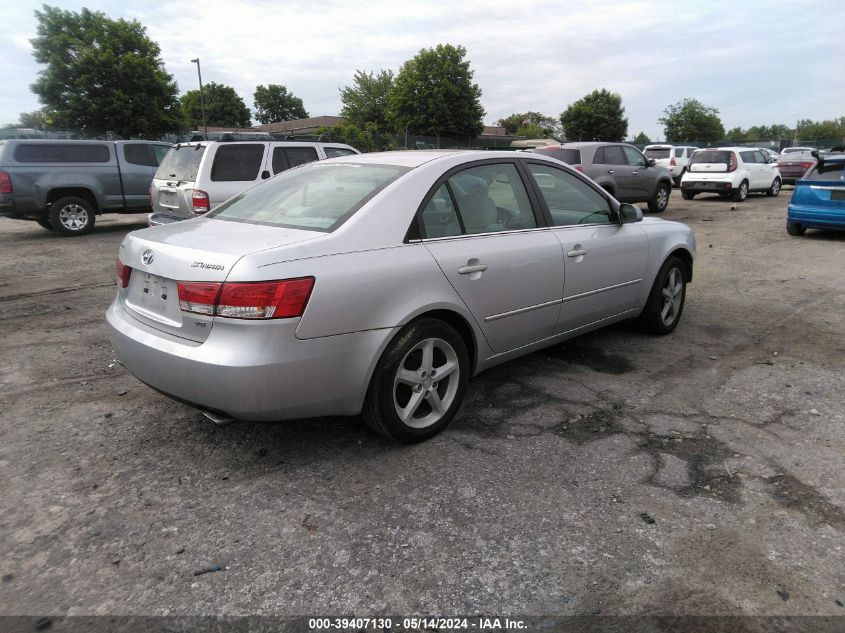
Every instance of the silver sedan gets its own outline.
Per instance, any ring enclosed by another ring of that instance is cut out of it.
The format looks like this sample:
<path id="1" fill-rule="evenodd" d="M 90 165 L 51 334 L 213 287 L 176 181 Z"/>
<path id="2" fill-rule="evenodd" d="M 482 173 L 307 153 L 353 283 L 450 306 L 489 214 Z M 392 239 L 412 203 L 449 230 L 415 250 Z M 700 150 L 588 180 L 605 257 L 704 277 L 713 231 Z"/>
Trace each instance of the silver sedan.
<path id="1" fill-rule="evenodd" d="M 693 267 L 696 240 L 686 225 L 647 217 L 635 206 L 619 203 L 593 181 L 556 160 L 533 153 L 418 151 L 367 154 L 312 163 L 286 172 L 232 198 L 203 218 L 132 232 L 122 242 L 116 263 L 117 295 L 107 314 L 110 336 L 119 359 L 135 376 L 155 389 L 198 408 L 214 420 L 267 420 L 360 414 L 375 431 L 406 441 L 419 441 L 440 432 L 457 415 L 469 377 L 495 365 L 614 322 L 634 318 L 648 331 L 667 335 L 678 325 Z"/>

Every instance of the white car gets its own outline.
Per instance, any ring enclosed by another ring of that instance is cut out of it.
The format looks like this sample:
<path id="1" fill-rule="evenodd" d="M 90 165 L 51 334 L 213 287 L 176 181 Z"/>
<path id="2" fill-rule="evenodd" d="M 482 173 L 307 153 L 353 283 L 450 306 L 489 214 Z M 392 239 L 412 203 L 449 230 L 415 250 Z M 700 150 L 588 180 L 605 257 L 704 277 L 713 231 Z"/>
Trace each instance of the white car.
<path id="1" fill-rule="evenodd" d="M 809 153 L 817 148 L 799 146 L 791 147 L 784 148 L 781 152 L 781 156 L 789 154 L 798 153 Z"/>
<path id="2" fill-rule="evenodd" d="M 646 157 L 654 159 L 656 164 L 664 166 L 669 170 L 676 185 L 680 183 L 681 178 L 687 169 L 689 161 L 692 155 L 698 148 L 693 146 L 676 146 L 669 144 L 652 144 L 645 147 L 643 152 Z"/>
<path id="3" fill-rule="evenodd" d="M 690 200 L 700 193 L 717 193 L 738 202 L 745 201 L 749 192 L 762 192 L 771 197 L 778 195 L 781 188 L 782 178 L 776 164 L 759 149 L 743 147 L 724 147 L 697 150 L 693 155 L 687 171 L 681 179 L 682 196 L 686 200 Z"/>
<path id="4" fill-rule="evenodd" d="M 276 174 L 309 162 L 331 158 L 359 154 L 358 150 L 348 145 L 333 143 L 290 141 L 205 141 L 176 144 L 165 156 L 156 172 L 149 190 L 149 198 L 152 210 L 147 222 L 152 226 L 170 223 L 203 215 L 230 198 Z"/>

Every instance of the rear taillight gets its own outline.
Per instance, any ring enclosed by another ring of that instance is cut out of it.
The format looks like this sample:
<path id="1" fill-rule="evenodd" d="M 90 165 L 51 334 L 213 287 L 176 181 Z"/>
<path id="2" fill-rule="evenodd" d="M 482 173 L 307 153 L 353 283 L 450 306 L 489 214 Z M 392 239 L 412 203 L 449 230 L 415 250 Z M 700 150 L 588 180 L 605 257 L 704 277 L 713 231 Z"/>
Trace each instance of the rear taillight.
<path id="1" fill-rule="evenodd" d="M 575 166 L 576 171 L 578 171 L 582 173 L 584 173 L 584 170 L 582 166 L 580 165 L 576 165 L 578 166 Z"/>
<path id="2" fill-rule="evenodd" d="M 180 307 L 183 311 L 230 318 L 249 319 L 263 319 L 288 318 L 302 316 L 315 282 L 313 276 L 295 279 L 267 282 L 224 283 L 182 282 L 177 283 Z"/>
<path id="3" fill-rule="evenodd" d="M 127 288 L 128 286 L 132 268 L 126 265 L 118 258 L 115 264 L 115 271 L 116 279 L 120 288 Z"/>
<path id="4" fill-rule="evenodd" d="M 676 160 L 673 156 L 670 160 L 670 164 L 669 162 L 670 167 L 675 167 L 677 163 L 676 164 Z"/>
<path id="5" fill-rule="evenodd" d="M 816 164 L 813 162 L 801 162 L 800 165 L 804 170 L 809 169 L 809 168 L 814 166 Z"/>
<path id="6" fill-rule="evenodd" d="M 736 170 L 737 168 L 737 162 L 736 155 L 732 152 L 731 151 L 730 158 L 728 168 L 727 167 L 727 172 L 732 172 Z"/>
<path id="7" fill-rule="evenodd" d="M 191 195 L 193 211 L 194 215 L 201 215 L 207 213 L 210 209 L 209 197 L 207 193 L 201 190 L 191 190 Z"/>
<path id="8" fill-rule="evenodd" d="M 0 170 L 0 194 L 12 194 L 13 191 L 10 177 L 8 173 Z"/>

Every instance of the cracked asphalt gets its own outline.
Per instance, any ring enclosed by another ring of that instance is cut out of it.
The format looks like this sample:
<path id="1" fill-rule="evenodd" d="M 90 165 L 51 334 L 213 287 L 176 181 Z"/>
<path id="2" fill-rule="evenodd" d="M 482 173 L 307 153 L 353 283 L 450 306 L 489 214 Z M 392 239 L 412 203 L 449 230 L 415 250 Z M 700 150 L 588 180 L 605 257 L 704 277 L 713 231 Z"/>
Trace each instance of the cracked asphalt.
<path id="1" fill-rule="evenodd" d="M 697 234 L 699 254 L 681 325 L 668 337 L 645 336 L 624 323 L 492 369 L 471 381 L 465 404 L 453 425 L 430 442 L 404 447 L 371 434 L 358 419 L 328 419 L 215 427 L 194 411 L 155 393 L 114 364 L 103 315 L 114 293 L 113 267 L 118 244 L 126 232 L 143 226 L 144 216 L 103 216 L 91 236 L 63 240 L 33 224 L 0 218 L 0 574 L 0 613 L 73 615 L 260 614 L 475 614 L 845 615 L 845 234 L 811 232 L 804 238 L 788 237 L 783 226 L 790 189 L 774 200 L 756 195 L 736 207 L 716 197 L 683 201 L 676 189 L 664 217 L 688 222 Z M 221 571 L 194 576 L 215 564 Z"/>

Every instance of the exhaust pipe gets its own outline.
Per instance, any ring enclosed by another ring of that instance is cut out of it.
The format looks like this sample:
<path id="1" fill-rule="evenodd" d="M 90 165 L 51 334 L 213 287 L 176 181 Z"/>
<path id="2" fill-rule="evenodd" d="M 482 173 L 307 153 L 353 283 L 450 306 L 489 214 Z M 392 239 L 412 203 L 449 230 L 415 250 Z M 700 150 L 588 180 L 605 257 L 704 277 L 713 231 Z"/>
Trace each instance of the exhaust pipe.
<path id="1" fill-rule="evenodd" d="M 227 426 L 237 421 L 236 418 L 220 413 L 207 410 L 200 410 L 201 413 L 214 424 L 219 427 Z"/>

